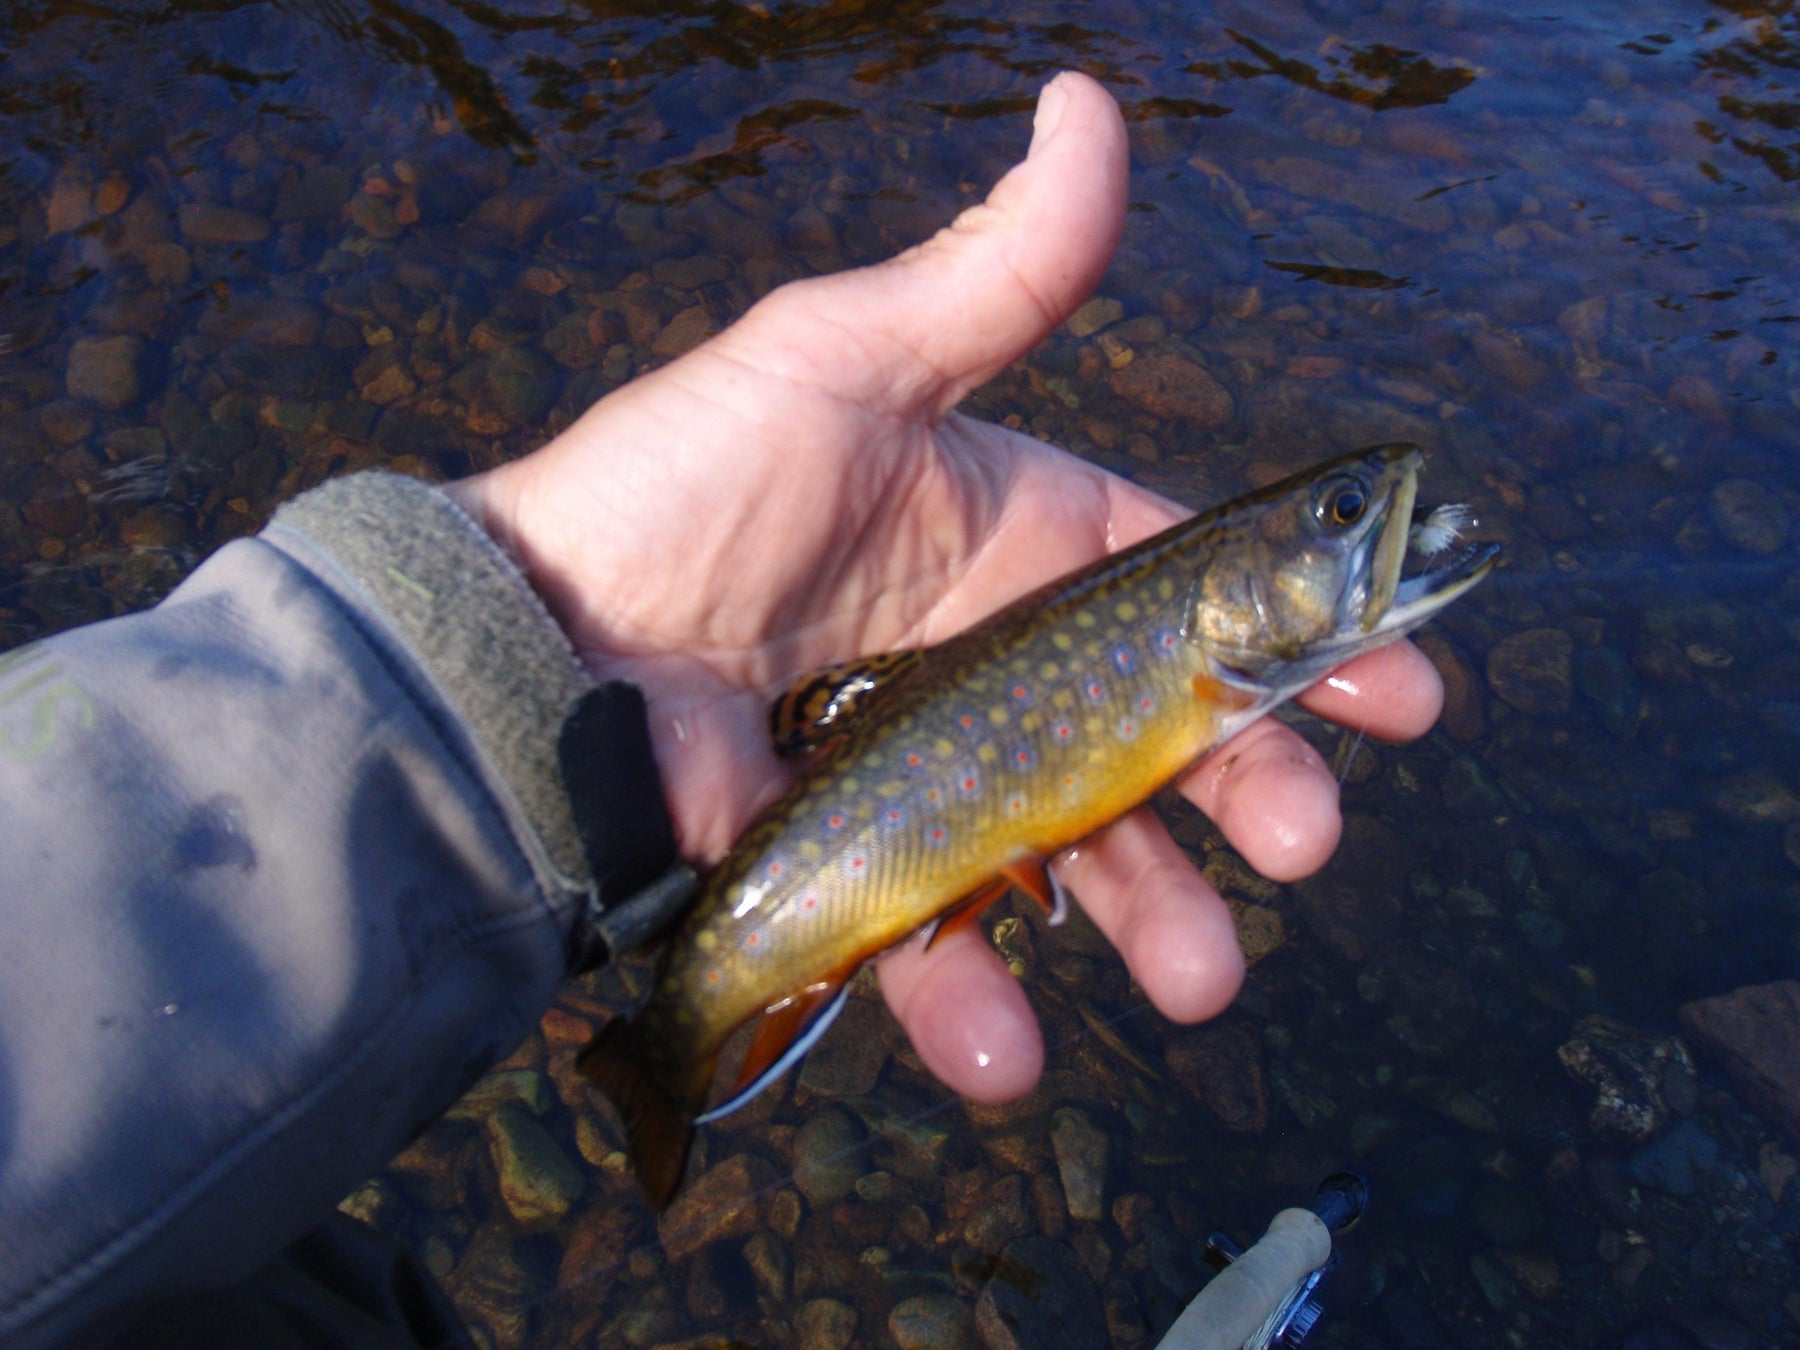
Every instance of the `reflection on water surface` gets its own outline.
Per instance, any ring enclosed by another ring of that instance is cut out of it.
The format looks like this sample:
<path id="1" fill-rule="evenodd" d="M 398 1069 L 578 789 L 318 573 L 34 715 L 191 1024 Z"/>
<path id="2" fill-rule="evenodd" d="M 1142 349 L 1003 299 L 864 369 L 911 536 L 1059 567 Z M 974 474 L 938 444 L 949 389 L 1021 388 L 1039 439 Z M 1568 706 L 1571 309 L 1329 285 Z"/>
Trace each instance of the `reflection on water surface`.
<path id="1" fill-rule="evenodd" d="M 1451 690 L 1444 725 L 1420 746 L 1394 750 L 1307 726 L 1345 776 L 1346 844 L 1321 878 L 1286 888 L 1250 875 L 1203 820 L 1171 807 L 1178 832 L 1233 902 L 1256 965 L 1241 1003 L 1208 1028 L 1173 1030 L 1149 1013 L 1097 936 L 1003 917 L 994 936 L 1031 988 L 1054 1046 L 1043 1090 L 1013 1109 L 966 1111 L 928 1081 L 874 1001 L 860 998 L 796 1083 L 708 1133 L 706 1192 L 739 1216 L 658 1236 L 569 1062 L 611 985 L 575 989 L 506 1067 L 351 1203 L 422 1250 L 489 1345 L 995 1345 L 995 1281 L 1067 1288 L 1082 1344 L 1150 1345 L 1201 1278 L 1196 1249 L 1214 1226 L 1243 1237 L 1346 1162 L 1370 1174 L 1377 1208 L 1350 1246 L 1326 1346 L 1614 1346 L 1649 1320 L 1677 1317 L 1706 1345 L 1799 1345 L 1800 1087 L 1729 1072 L 1758 996 L 1682 1005 L 1795 978 L 1800 960 L 1800 567 L 1796 567 L 1797 19 L 1784 5 L 1219 4 L 899 4 L 457 5 L 420 0 L 299 0 L 285 4 L 11 5 L 0 26 L 0 635 L 8 644 L 154 601 L 211 547 L 258 527 L 277 501 L 330 475 L 381 462 L 434 478 L 485 466 L 535 446 L 607 390 L 691 347 L 783 280 L 873 260 L 915 242 L 980 195 L 1023 145 L 1037 84 L 1064 65 L 1107 81 L 1134 134 L 1133 216 L 1101 298 L 972 405 L 1195 504 L 1359 443 L 1408 438 L 1429 448 L 1432 499 L 1469 500 L 1510 565 L 1425 638 Z"/>

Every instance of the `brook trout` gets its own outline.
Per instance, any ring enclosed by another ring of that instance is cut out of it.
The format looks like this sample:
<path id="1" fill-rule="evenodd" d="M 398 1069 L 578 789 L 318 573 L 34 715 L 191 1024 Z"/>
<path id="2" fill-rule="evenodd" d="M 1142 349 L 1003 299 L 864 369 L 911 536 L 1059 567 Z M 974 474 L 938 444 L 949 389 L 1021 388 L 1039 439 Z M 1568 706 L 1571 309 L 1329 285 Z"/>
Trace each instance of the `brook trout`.
<path id="1" fill-rule="evenodd" d="M 1062 901 L 1043 861 L 1136 806 L 1218 744 L 1350 658 L 1399 638 L 1476 584 L 1492 567 L 1499 545 L 1452 546 L 1463 517 L 1449 508 L 1414 526 L 1418 450 L 1393 444 L 1346 456 L 1207 512 L 1037 590 L 938 646 L 852 662 L 801 680 L 777 705 L 776 742 L 787 751 L 819 751 L 788 791 L 753 823 L 710 877 L 663 954 L 651 997 L 634 1021 L 614 1020 L 581 1055 L 581 1069 L 620 1107 L 635 1168 L 652 1202 L 664 1204 L 679 1182 L 693 1126 L 735 1108 L 795 1062 L 842 1004 L 846 982 L 865 960 L 946 917 L 967 919 L 1015 882 L 1049 907 Z M 720 1046 L 750 1018 L 761 1019 L 735 1093 L 725 1106 L 700 1116 Z M 1402 574 L 1409 553 L 1426 555 L 1424 567 Z"/>

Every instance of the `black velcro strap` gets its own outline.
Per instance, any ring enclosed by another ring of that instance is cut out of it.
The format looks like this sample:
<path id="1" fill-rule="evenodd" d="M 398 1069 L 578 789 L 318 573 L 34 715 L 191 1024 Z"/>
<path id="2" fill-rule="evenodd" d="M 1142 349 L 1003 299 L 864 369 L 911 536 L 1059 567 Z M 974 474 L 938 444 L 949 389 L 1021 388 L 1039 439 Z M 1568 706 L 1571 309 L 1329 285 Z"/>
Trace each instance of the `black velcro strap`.
<path id="1" fill-rule="evenodd" d="M 618 681 L 595 687 L 583 695 L 564 724 L 558 740 L 559 764 L 574 818 L 596 886 L 596 905 L 576 956 L 579 969 L 646 941 L 682 908 L 694 891 L 694 873 L 677 859 L 675 837 L 650 739 L 644 696 L 634 684 Z"/>

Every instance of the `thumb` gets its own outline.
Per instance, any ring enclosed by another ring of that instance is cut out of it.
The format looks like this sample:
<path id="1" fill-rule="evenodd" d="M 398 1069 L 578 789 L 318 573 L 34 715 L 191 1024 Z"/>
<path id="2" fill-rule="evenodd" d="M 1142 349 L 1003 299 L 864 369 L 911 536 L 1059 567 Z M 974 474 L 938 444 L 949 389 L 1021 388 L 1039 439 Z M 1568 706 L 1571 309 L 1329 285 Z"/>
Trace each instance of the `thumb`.
<path id="1" fill-rule="evenodd" d="M 982 204 L 972 207 L 926 242 L 884 263 L 784 287 L 757 309 L 779 311 L 778 334 L 808 321 L 835 335 L 832 350 L 840 352 L 846 338 L 878 360 L 833 363 L 838 391 L 867 408 L 889 412 L 942 414 L 1041 340 L 1091 294 L 1109 263 L 1123 230 L 1129 157 L 1125 127 L 1117 105 L 1101 85 L 1081 73 L 1063 72 L 1040 93 L 1029 154 L 1003 177 Z M 860 377 L 870 387 L 842 388 Z M 776 318 L 753 311 L 745 320 Z"/>

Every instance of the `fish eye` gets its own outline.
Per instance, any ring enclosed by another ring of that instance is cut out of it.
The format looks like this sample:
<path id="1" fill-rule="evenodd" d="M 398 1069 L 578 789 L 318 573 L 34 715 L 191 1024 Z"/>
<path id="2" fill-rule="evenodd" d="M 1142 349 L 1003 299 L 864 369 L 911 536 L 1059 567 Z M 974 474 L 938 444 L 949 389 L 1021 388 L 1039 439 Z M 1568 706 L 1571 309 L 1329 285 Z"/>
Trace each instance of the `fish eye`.
<path id="1" fill-rule="evenodd" d="M 1326 487 L 1317 504 L 1317 516 L 1321 524 L 1337 528 L 1347 528 L 1357 523 L 1365 514 L 1368 504 L 1368 494 L 1362 485 L 1354 481 L 1340 481 Z"/>

